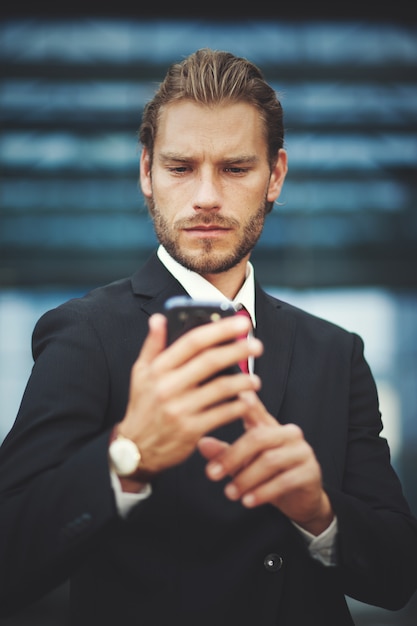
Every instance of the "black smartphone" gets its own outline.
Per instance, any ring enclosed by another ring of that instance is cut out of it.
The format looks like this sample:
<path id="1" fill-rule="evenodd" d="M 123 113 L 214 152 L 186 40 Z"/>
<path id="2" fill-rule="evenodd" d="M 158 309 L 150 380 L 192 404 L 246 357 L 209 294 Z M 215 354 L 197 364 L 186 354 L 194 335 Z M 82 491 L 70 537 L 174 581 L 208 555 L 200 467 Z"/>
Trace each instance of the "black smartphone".
<path id="1" fill-rule="evenodd" d="M 195 300 L 188 296 L 177 296 L 169 299 L 165 302 L 164 308 L 164 312 L 168 320 L 168 346 L 186 332 L 197 326 L 217 321 L 222 318 L 234 315 L 236 312 L 234 308 L 230 303 L 199 300 Z"/>

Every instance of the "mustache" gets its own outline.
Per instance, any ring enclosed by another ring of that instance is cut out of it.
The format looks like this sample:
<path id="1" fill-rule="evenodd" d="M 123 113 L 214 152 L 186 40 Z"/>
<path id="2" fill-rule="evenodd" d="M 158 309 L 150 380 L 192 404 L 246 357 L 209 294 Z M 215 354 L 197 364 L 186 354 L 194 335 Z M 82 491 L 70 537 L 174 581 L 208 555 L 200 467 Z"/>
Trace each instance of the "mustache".
<path id="1" fill-rule="evenodd" d="M 201 214 L 186 218 L 181 219 L 175 222 L 175 229 L 184 229 L 191 228 L 203 225 L 210 226 L 217 226 L 221 228 L 235 228 L 239 226 L 239 221 L 233 218 L 227 217 L 220 215 Z"/>

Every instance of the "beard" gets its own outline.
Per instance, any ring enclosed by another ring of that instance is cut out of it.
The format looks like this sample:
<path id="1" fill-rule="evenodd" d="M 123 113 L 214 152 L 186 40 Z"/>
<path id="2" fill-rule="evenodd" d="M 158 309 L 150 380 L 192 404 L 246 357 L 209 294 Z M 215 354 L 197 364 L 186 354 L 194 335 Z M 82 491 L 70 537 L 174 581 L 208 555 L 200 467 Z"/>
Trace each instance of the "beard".
<path id="1" fill-rule="evenodd" d="M 158 240 L 175 260 L 187 269 L 203 275 L 208 274 L 217 274 L 228 271 L 234 267 L 253 250 L 262 232 L 265 220 L 267 203 L 266 197 L 261 205 L 242 227 L 242 221 L 220 215 L 213 215 L 209 212 L 200 214 L 193 217 L 179 220 L 171 227 L 160 209 L 151 201 L 148 206 L 153 220 L 155 232 Z M 230 228 L 239 233 L 239 239 L 230 250 L 218 250 L 216 242 L 209 238 L 202 238 L 199 249 L 190 252 L 183 248 L 179 241 L 181 230 L 202 224 L 214 225 L 224 228 Z"/>

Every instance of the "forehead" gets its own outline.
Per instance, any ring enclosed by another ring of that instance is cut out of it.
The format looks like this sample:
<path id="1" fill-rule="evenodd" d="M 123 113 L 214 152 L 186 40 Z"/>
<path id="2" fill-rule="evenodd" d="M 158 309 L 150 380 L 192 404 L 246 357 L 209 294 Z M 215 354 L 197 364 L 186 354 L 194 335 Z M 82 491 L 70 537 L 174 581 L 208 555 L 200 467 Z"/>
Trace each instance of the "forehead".
<path id="1" fill-rule="evenodd" d="M 266 153 L 267 144 L 265 134 L 265 127 L 259 111 L 254 105 L 244 102 L 229 102 L 212 105 L 205 105 L 188 100 L 181 100 L 165 106 L 161 109 L 155 141 L 155 150 L 171 150 L 188 152 L 200 148 L 242 152 Z"/>

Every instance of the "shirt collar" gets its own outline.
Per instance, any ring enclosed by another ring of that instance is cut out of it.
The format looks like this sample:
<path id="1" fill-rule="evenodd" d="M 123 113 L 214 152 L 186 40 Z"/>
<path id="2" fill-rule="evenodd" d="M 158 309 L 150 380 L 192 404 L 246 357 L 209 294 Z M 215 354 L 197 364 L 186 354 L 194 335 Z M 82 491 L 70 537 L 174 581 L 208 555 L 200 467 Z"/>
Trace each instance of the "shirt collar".
<path id="1" fill-rule="evenodd" d="M 254 272 L 252 264 L 248 261 L 246 272 L 246 279 L 235 298 L 231 301 L 220 291 L 209 282 L 196 272 L 189 270 L 173 259 L 161 244 L 157 249 L 157 254 L 160 260 L 168 270 L 181 284 L 190 296 L 194 299 L 210 300 L 231 302 L 235 307 L 239 304 L 243 305 L 247 310 L 251 317 L 253 327 L 256 327 L 255 306 L 255 295 Z"/>

